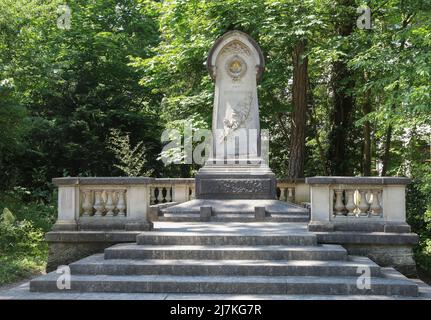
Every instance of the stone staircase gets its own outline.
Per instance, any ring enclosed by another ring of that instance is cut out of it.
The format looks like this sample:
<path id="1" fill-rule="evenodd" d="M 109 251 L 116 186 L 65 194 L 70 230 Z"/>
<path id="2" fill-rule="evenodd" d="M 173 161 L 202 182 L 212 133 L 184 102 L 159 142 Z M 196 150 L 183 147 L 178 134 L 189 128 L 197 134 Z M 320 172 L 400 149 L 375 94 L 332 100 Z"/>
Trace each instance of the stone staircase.
<path id="1" fill-rule="evenodd" d="M 310 220 L 310 216 L 308 212 L 301 212 L 297 213 L 273 213 L 265 217 L 265 222 L 307 222 Z M 170 222 L 197 222 L 201 220 L 200 213 L 172 213 L 167 210 L 163 210 L 162 215 L 157 218 L 157 221 Z M 252 222 L 256 221 L 255 213 L 241 213 L 237 214 L 233 213 L 217 213 L 212 216 L 209 220 L 215 222 Z"/>
<path id="2" fill-rule="evenodd" d="M 195 199 L 190 201 L 172 206 L 168 206 L 159 210 L 159 214 L 153 218 L 156 221 L 173 222 L 198 222 L 202 220 L 200 209 L 202 207 L 211 207 L 211 214 L 207 221 L 218 222 L 252 222 L 256 221 L 256 216 L 255 207 L 265 207 L 265 216 L 262 220 L 266 222 L 309 222 L 310 218 L 310 213 L 308 209 L 302 206 L 284 201 L 272 200 L 245 200 L 241 199 L 233 200 L 234 199 L 223 200 Z"/>
<path id="3" fill-rule="evenodd" d="M 157 231 L 144 232 L 137 236 L 136 243 L 114 245 L 106 249 L 104 254 L 97 254 L 70 264 L 71 274 L 71 291 L 86 292 L 210 294 L 328 295 L 418 296 L 418 288 L 416 284 L 393 270 L 383 269 L 366 257 L 357 257 L 349 256 L 344 248 L 338 245 L 318 245 L 315 234 L 306 231 L 306 223 L 180 223 L 169 223 Z M 57 281 L 59 274 L 53 272 L 30 281 L 30 290 L 34 292 L 57 292 Z M 371 284 L 369 289 L 360 289 L 357 284 L 358 278 L 365 268 L 370 271 Z"/>

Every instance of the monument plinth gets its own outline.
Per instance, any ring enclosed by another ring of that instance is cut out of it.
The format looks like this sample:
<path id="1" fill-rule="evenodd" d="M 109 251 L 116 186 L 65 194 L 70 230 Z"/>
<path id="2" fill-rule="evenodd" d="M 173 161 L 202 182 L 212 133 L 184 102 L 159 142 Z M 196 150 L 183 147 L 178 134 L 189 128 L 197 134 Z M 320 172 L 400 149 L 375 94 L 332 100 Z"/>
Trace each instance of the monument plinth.
<path id="1" fill-rule="evenodd" d="M 274 174 L 268 166 L 262 153 L 262 144 L 259 117 L 259 109 L 257 91 L 257 82 L 260 78 L 264 70 L 264 58 L 261 50 L 257 43 L 248 35 L 239 31 L 230 31 L 217 40 L 211 49 L 207 61 L 207 67 L 211 77 L 215 83 L 215 87 L 212 129 L 213 137 L 211 154 L 205 165 L 198 173 L 196 177 L 196 198 L 201 199 L 276 199 L 276 179 Z"/>

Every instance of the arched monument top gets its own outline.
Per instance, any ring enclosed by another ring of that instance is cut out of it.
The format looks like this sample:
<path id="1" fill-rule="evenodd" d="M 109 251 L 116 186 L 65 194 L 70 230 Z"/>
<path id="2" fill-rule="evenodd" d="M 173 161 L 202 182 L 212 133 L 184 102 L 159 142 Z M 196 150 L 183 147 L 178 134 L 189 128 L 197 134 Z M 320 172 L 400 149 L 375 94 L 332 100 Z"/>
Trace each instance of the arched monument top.
<path id="1" fill-rule="evenodd" d="M 233 30 L 226 33 L 222 36 L 216 40 L 209 52 L 207 60 L 207 68 L 210 75 L 214 81 L 216 77 L 216 72 L 215 67 L 217 58 L 222 50 L 230 44 L 237 41 L 248 49 L 252 51 L 253 56 L 257 57 L 256 66 L 256 79 L 260 80 L 264 70 L 265 63 L 263 54 L 261 49 L 255 40 L 245 33 L 241 31 L 237 30 Z"/>

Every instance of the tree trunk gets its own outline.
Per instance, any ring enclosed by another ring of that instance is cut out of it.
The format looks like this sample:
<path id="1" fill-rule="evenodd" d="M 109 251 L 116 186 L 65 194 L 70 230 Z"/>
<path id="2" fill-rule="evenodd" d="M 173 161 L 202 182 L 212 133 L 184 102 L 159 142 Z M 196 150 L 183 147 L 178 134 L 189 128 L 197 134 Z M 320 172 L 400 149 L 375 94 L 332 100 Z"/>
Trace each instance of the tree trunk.
<path id="1" fill-rule="evenodd" d="M 371 123 L 367 120 L 364 124 L 363 132 L 364 136 L 363 151 L 363 176 L 371 176 Z M 363 110 L 364 116 L 368 115 L 372 110 L 371 99 L 370 94 L 370 90 L 365 91 L 365 100 L 363 106 Z"/>
<path id="2" fill-rule="evenodd" d="M 292 99 L 293 104 L 292 123 L 292 136 L 290 146 L 290 158 L 288 172 L 289 178 L 299 178 L 304 176 L 305 150 L 305 137 L 306 129 L 307 107 L 308 107 L 307 100 L 308 70 L 308 59 L 304 55 L 306 44 L 306 40 L 302 40 L 297 43 L 292 52 L 293 68 L 293 76 Z"/>
<path id="3" fill-rule="evenodd" d="M 353 94 L 349 92 L 354 86 L 354 81 L 352 75 L 347 66 L 346 58 L 342 57 L 333 63 L 332 81 L 333 101 L 334 105 L 331 114 L 332 127 L 329 136 L 329 143 L 328 158 L 330 162 L 331 175 L 349 175 L 353 174 L 348 152 L 346 147 L 350 143 L 349 134 L 352 128 L 352 114 L 354 103 Z M 345 8 L 346 15 L 338 20 L 335 27 L 338 34 L 342 37 L 347 37 L 352 33 L 354 20 L 353 14 L 348 14 L 354 6 L 354 2 L 350 0 L 338 0 L 338 5 Z"/>
<path id="4" fill-rule="evenodd" d="M 330 171 L 328 165 L 328 160 L 326 157 L 325 151 L 320 140 L 319 135 L 317 122 L 315 114 L 315 106 L 314 102 L 313 89 L 311 85 L 310 81 L 308 81 L 308 100 L 309 102 L 308 115 L 310 122 L 310 126 L 314 129 L 314 133 L 317 147 L 319 153 L 321 164 L 323 170 L 323 174 L 327 176 L 330 175 Z"/>
<path id="5" fill-rule="evenodd" d="M 390 148 L 392 136 L 392 125 L 389 125 L 386 131 L 385 139 L 384 152 L 382 159 L 382 176 L 386 176 L 388 168 L 390 155 Z"/>

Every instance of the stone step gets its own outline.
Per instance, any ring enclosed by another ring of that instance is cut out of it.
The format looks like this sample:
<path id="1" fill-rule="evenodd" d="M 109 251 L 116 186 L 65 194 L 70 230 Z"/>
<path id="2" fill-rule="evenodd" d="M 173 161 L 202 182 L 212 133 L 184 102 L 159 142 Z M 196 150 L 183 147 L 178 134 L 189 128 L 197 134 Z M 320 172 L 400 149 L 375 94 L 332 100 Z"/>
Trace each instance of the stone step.
<path id="1" fill-rule="evenodd" d="M 186 232 L 163 232 L 151 231 L 149 232 L 144 232 L 137 236 L 137 245 L 144 245 L 217 245 L 221 246 L 232 245 L 301 245 L 308 246 L 317 245 L 317 238 L 315 234 L 302 232 L 291 234 L 281 235 L 261 234 L 240 234 L 208 233 L 204 235 L 200 233 Z"/>
<path id="2" fill-rule="evenodd" d="M 171 246 L 149 245 L 139 245 L 135 244 L 119 244 L 105 249 L 104 253 L 105 259 L 181 259 L 214 260 L 345 260 L 347 256 L 346 249 L 339 245 L 298 246 L 282 246 L 278 245 L 264 246 L 192 246 L 173 245 Z"/>
<path id="3" fill-rule="evenodd" d="M 211 217 L 209 221 L 216 222 L 255 222 L 256 220 L 254 213 L 220 213 Z M 197 222 L 201 221 L 200 213 L 166 213 L 162 216 L 158 216 L 156 221 L 165 222 Z M 271 216 L 265 217 L 265 222 L 308 222 L 310 218 L 308 213 L 300 213 L 296 214 L 272 214 Z"/>
<path id="4" fill-rule="evenodd" d="M 157 276 L 149 275 L 127 276 L 99 275 L 72 275 L 70 280 L 71 288 L 67 291 L 76 292 L 112 292 L 135 293 L 197 293 L 204 294 L 208 293 L 215 294 L 279 294 L 294 295 L 298 294 L 319 295 L 356 295 L 418 296 L 418 285 L 405 279 L 395 279 L 383 277 L 371 277 L 370 289 L 360 289 L 357 284 L 358 277 L 331 277 L 309 276 L 305 277 L 299 276 L 283 277 L 261 276 L 183 276 L 161 275 Z M 30 282 L 30 291 L 47 292 L 61 291 L 56 287 L 59 274 L 53 272 L 47 275 L 37 278 Z"/>
<path id="5" fill-rule="evenodd" d="M 357 276 L 362 272 L 363 268 L 369 268 L 372 276 L 380 276 L 380 267 L 369 259 L 365 257 L 350 257 L 345 261 L 284 260 L 273 261 L 265 260 L 167 260 L 143 260 L 115 259 L 105 260 L 102 254 L 97 254 L 70 264 L 71 273 L 75 275 L 79 274 L 96 275 L 148 275 L 213 276 L 229 275 L 244 276 Z"/>

